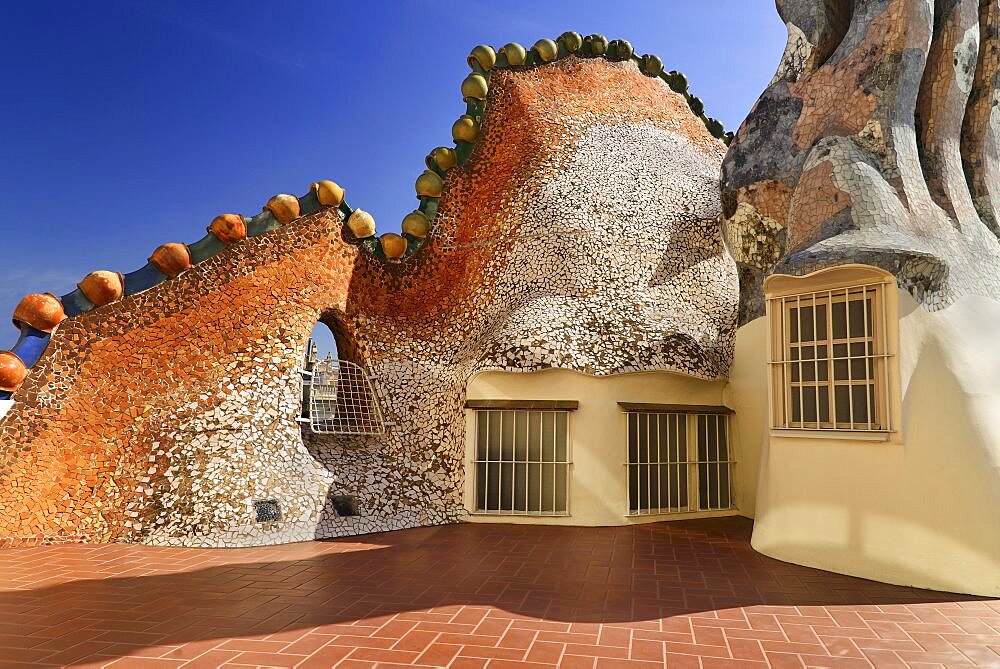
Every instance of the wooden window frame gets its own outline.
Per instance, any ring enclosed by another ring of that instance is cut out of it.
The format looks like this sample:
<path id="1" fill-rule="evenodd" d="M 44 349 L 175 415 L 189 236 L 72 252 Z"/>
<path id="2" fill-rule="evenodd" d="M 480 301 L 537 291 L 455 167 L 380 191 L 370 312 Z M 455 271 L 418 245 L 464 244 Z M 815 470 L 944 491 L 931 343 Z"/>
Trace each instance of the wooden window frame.
<path id="1" fill-rule="evenodd" d="M 888 303 L 889 291 L 895 285 L 891 275 L 877 268 L 858 265 L 850 265 L 824 270 L 804 277 L 772 276 L 765 282 L 766 314 L 769 329 L 768 346 L 768 375 L 772 430 L 793 433 L 843 433 L 877 436 L 893 432 L 893 402 L 890 370 L 894 356 L 894 328 L 890 327 Z M 867 421 L 855 421 L 855 391 L 861 386 L 873 388 L 865 399 Z M 851 328 L 851 301 L 862 303 L 864 324 L 861 336 L 853 336 Z M 837 387 L 847 387 L 848 420 L 837 420 Z M 801 313 L 812 306 L 813 340 L 803 340 Z M 835 338 L 834 305 L 845 302 L 843 326 L 845 337 Z M 806 420 L 803 388 L 814 388 L 815 420 Z M 825 338 L 817 338 L 817 314 L 820 310 L 825 316 Z M 799 330 L 795 338 L 789 330 L 792 320 L 791 313 L 795 309 Z M 864 359 L 864 376 L 854 379 L 855 364 Z M 813 357 L 794 356 L 793 352 L 807 348 L 813 346 Z M 795 421 L 793 396 L 797 388 L 799 393 L 799 417 Z M 852 353 L 852 344 L 864 344 L 865 353 L 859 356 Z M 843 378 L 836 373 L 839 361 L 845 363 L 847 378 Z M 845 346 L 846 357 L 835 355 L 835 346 Z M 805 378 L 809 362 L 813 363 L 811 378 Z M 826 394 L 825 413 L 821 398 L 824 387 Z M 826 347 L 826 355 L 819 355 L 819 347 Z M 796 382 L 793 372 L 796 366 L 799 372 Z"/>

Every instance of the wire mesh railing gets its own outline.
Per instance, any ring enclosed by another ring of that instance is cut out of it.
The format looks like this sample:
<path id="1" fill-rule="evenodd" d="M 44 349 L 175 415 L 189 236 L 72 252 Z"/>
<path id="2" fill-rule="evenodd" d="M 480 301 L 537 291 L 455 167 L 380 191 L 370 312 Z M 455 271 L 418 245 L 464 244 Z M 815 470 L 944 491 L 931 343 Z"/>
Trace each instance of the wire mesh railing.
<path id="1" fill-rule="evenodd" d="M 312 432 L 326 434 L 364 435 L 384 433 L 386 426 L 378 399 L 371 381 L 365 370 L 355 363 L 345 360 L 328 360 L 319 363 L 312 369 L 306 383 L 308 390 L 309 424 Z"/>

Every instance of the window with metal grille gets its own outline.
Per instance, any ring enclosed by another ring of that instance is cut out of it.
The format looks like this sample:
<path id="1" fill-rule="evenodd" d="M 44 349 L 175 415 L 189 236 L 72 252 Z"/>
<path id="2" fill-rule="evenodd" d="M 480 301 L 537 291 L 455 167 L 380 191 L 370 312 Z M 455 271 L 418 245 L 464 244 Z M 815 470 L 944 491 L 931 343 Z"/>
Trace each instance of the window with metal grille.
<path id="1" fill-rule="evenodd" d="M 728 416 L 719 414 L 692 414 L 649 412 L 628 412 L 628 495 L 630 516 L 733 509 L 732 471 L 735 462 L 731 457 L 728 435 Z"/>
<path id="2" fill-rule="evenodd" d="M 886 431 L 891 430 L 888 407 L 888 352 L 886 348 L 886 316 L 882 282 L 864 285 L 772 298 L 768 301 L 772 329 L 770 366 L 771 370 L 773 427 L 781 429 L 817 430 Z"/>
<path id="3" fill-rule="evenodd" d="M 568 497 L 570 454 L 568 434 L 568 412 L 561 410 L 516 410 L 480 410 L 476 412 L 477 428 L 475 466 L 476 513 L 490 514 L 551 516 L 569 514 Z"/>

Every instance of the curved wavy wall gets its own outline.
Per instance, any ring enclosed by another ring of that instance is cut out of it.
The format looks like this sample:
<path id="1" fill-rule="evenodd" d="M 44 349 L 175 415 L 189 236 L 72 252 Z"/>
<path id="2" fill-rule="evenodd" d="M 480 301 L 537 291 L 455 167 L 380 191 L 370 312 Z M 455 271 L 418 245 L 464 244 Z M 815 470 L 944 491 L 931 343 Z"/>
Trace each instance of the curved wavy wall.
<path id="1" fill-rule="evenodd" d="M 718 170 L 725 147 L 690 110 L 688 100 L 632 63 L 570 57 L 549 64 L 493 71 L 478 143 L 469 161 L 448 171 L 431 234 L 419 250 L 402 262 L 388 262 L 356 245 L 336 208 L 326 208 L 231 247 L 158 286 L 65 321 L 15 397 L 15 406 L 1 421 L 0 527 L 7 543 L 50 541 L 139 541 L 156 544 L 235 545 L 278 542 L 459 520 L 463 515 L 464 396 L 467 380 L 480 369 L 528 371 L 553 367 L 600 375 L 666 369 L 706 380 L 725 378 L 731 362 L 738 294 L 735 266 L 724 250 L 718 226 Z M 341 351 L 371 372 L 390 427 L 383 435 L 360 437 L 303 434 L 298 424 L 299 362 L 309 331 L 320 318 L 333 327 Z M 327 499 L 332 491 L 357 496 L 360 516 L 339 517 Z M 255 499 L 278 499 L 282 518 L 256 524 L 252 506 Z"/>

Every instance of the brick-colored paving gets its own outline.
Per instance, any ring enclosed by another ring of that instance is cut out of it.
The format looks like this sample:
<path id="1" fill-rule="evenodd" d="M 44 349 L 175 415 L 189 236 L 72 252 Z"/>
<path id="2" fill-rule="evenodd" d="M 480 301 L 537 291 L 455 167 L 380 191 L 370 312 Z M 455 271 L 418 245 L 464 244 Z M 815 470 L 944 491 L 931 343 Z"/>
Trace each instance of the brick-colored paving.
<path id="1" fill-rule="evenodd" d="M 410 666 L 501 669 L 511 667 L 781 667 L 1000 666 L 1000 601 L 889 586 L 786 564 L 757 554 L 749 546 L 750 520 L 734 518 L 657 524 L 626 528 L 561 528 L 471 525 L 425 528 L 340 540 L 251 549 L 210 550 L 153 548 L 129 545 L 42 547 L 0 550 L 0 666 L 227 667 L 373 667 Z"/>

